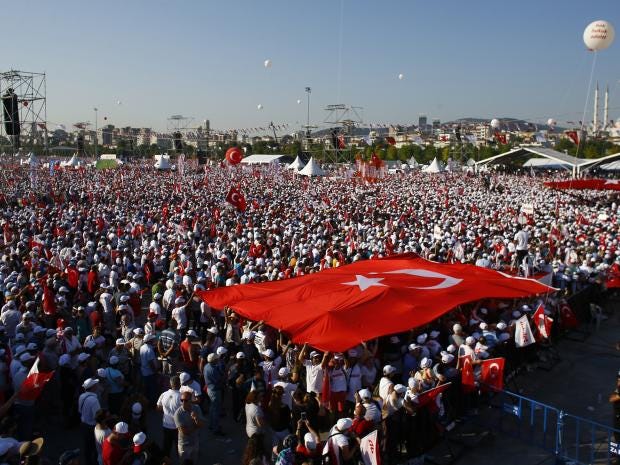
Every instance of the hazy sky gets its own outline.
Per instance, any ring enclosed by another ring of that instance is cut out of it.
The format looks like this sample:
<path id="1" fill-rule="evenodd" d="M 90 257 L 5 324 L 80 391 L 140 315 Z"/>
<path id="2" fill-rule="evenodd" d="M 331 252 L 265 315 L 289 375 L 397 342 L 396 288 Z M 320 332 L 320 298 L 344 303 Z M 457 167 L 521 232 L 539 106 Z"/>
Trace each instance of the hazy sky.
<path id="1" fill-rule="evenodd" d="M 420 113 L 444 120 L 467 116 L 514 116 L 541 122 L 551 116 L 560 121 L 582 119 L 593 55 L 585 49 L 582 39 L 583 28 L 592 21 L 603 18 L 613 23 L 620 35 L 620 4 L 618 0 L 474 0 L 470 1 L 366 0 L 285 0 L 69 1 L 31 0 L 13 3 L 15 21 L 9 21 L 7 8 L 3 9 L 3 50 L 0 68 L 47 72 L 48 121 L 67 125 L 84 120 L 94 121 L 93 107 L 99 107 L 99 125 L 106 115 L 110 124 L 167 129 L 167 118 L 174 113 L 192 117 L 195 126 L 208 117 L 213 128 L 241 128 L 288 123 L 292 129 L 306 121 L 306 85 L 311 87 L 311 121 L 317 125 L 326 120 L 325 105 L 339 103 L 364 107 L 360 112 L 366 123 L 416 123 Z M 610 86 L 610 119 L 620 118 L 620 37 L 613 45 L 597 55 L 594 80 Z M 273 61 L 270 70 L 262 66 L 265 59 Z"/>

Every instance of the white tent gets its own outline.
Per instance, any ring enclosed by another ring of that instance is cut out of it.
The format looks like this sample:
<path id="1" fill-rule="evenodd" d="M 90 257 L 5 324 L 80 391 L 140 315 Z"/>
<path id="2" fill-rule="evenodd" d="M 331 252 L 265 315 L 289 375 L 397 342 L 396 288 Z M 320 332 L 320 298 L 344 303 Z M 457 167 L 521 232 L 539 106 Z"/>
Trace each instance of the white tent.
<path id="1" fill-rule="evenodd" d="M 563 168 L 568 169 L 571 167 L 567 164 L 561 163 L 555 160 L 544 158 L 529 158 L 523 165 L 524 168 L 528 168 L 553 169 L 559 169 Z"/>
<path id="2" fill-rule="evenodd" d="M 298 171 L 303 168 L 304 165 L 298 155 L 293 162 L 286 167 L 289 169 L 293 169 L 297 171 Z"/>
<path id="3" fill-rule="evenodd" d="M 435 157 L 429 166 L 422 170 L 428 173 L 436 173 L 443 172 L 445 169 L 442 164 L 438 161 L 436 157 Z"/>
<path id="4" fill-rule="evenodd" d="M 408 165 L 412 168 L 419 168 L 420 166 L 420 165 L 417 161 L 413 155 L 408 161 Z"/>
<path id="5" fill-rule="evenodd" d="M 78 158 L 76 152 L 71 158 L 70 160 L 61 163 L 61 166 L 74 168 L 79 167 L 82 163 Z"/>
<path id="6" fill-rule="evenodd" d="M 601 165 L 600 168 L 603 170 L 611 171 L 615 171 L 620 170 L 620 160 L 618 161 L 616 161 Z"/>
<path id="7" fill-rule="evenodd" d="M 298 171 L 299 174 L 307 176 L 325 176 L 326 172 L 321 168 L 319 164 L 315 162 L 313 158 L 311 158 L 302 170 Z"/>
<path id="8" fill-rule="evenodd" d="M 159 170 L 171 170 L 170 156 L 166 154 L 164 155 L 155 155 L 155 162 L 154 167 Z"/>

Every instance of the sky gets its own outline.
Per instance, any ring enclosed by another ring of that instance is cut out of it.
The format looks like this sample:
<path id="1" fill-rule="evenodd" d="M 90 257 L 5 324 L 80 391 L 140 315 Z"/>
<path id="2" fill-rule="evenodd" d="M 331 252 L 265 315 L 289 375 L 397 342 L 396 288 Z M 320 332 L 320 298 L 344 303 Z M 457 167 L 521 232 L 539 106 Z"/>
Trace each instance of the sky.
<path id="1" fill-rule="evenodd" d="M 416 123 L 420 114 L 445 121 L 462 117 L 517 117 L 541 123 L 551 117 L 559 122 L 582 119 L 592 70 L 593 81 L 610 87 L 610 119 L 620 118 L 620 39 L 596 56 L 585 48 L 582 38 L 585 25 L 600 18 L 611 22 L 620 35 L 620 6 L 617 0 L 474 0 L 470 1 L 370 0 L 231 0 L 67 1 L 32 0 L 12 3 L 14 21 L 9 21 L 4 8 L 3 37 L 15 40 L 15 46 L 4 45 L 0 61 L 0 70 L 14 69 L 47 73 L 47 126 L 95 120 L 94 107 L 98 107 L 98 122 L 121 126 L 148 127 L 165 132 L 170 126 L 168 118 L 176 113 L 188 117 L 187 125 L 194 128 L 209 118 L 212 128 L 225 129 L 288 124 L 291 131 L 306 123 L 307 99 L 304 88 L 310 86 L 310 123 L 323 127 L 331 120 L 325 106 L 340 103 L 354 107 L 365 123 Z M 592 119 L 592 91 L 589 95 L 586 120 Z M 265 69 L 264 60 L 271 60 L 272 67 Z"/>

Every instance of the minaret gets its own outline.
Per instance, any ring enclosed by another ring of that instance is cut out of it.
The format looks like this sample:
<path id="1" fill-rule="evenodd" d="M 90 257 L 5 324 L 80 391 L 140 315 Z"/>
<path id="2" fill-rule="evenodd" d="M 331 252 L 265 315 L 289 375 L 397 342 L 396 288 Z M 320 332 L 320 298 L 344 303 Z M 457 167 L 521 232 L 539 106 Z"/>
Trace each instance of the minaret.
<path id="1" fill-rule="evenodd" d="M 599 91 L 598 82 L 597 82 L 595 90 L 594 103 L 593 125 L 593 132 L 597 132 L 598 128 L 598 122 L 599 100 Z"/>
<path id="2" fill-rule="evenodd" d="M 604 106 L 603 125 L 603 129 L 605 129 L 609 123 L 608 106 L 609 101 L 608 88 L 608 84 L 605 91 Z"/>

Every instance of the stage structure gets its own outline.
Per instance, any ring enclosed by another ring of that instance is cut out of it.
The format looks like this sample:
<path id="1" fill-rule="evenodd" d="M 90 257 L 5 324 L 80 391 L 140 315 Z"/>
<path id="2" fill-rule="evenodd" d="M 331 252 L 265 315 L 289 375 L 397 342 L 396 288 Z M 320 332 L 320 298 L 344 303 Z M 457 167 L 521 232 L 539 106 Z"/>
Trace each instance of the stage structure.
<path id="1" fill-rule="evenodd" d="M 42 145 L 46 156 L 48 152 L 48 138 L 46 104 L 46 74 L 13 70 L 9 71 L 0 72 L 0 95 L 2 99 L 1 124 L 0 135 L 6 137 L 11 143 L 10 149 L 13 155 L 19 154 L 22 147 L 31 149 L 36 145 Z"/>
<path id="2" fill-rule="evenodd" d="M 346 147 L 354 133 L 356 127 L 363 123 L 363 119 L 361 115 L 363 111 L 363 107 L 357 106 L 350 106 L 343 104 L 335 104 L 324 107 L 327 115 L 323 123 L 332 127 L 331 138 L 332 144 L 332 148 L 325 151 L 325 161 L 333 163 L 344 161 L 351 163 L 354 159 L 354 155 L 352 151 Z"/>
<path id="3" fill-rule="evenodd" d="M 179 155 L 183 152 L 183 135 L 187 130 L 192 129 L 189 127 L 193 121 L 193 118 L 180 115 L 171 115 L 167 120 L 167 131 L 171 134 L 174 152 Z"/>

